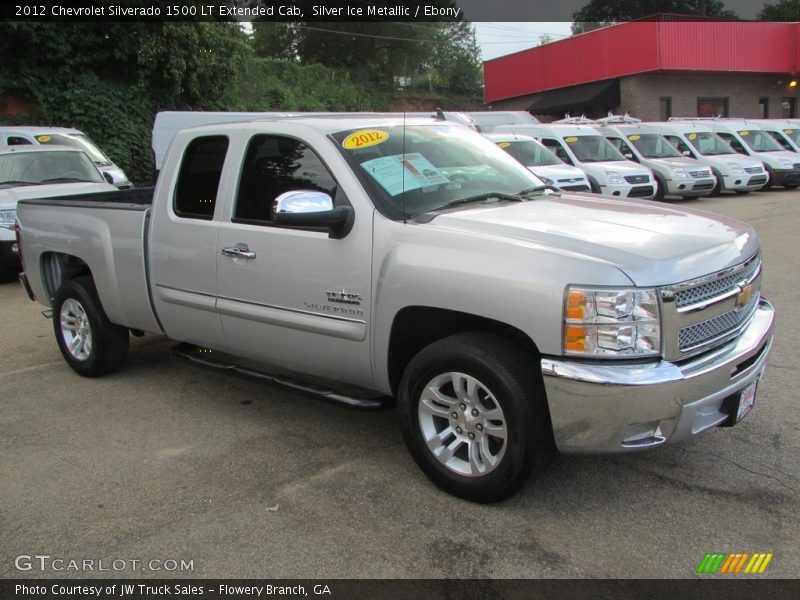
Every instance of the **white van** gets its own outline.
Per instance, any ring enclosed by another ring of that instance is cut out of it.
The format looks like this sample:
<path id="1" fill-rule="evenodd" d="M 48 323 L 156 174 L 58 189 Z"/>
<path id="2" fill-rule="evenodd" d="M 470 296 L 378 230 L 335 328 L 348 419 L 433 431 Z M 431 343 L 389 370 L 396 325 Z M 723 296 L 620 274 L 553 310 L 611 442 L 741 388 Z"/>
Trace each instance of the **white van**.
<path id="1" fill-rule="evenodd" d="M 658 129 L 641 124 L 638 119 L 608 117 L 597 122 L 596 128 L 627 158 L 643 165 L 652 170 L 658 184 L 658 188 L 655 198 L 660 200 L 668 195 L 689 198 L 710 195 L 716 185 L 716 179 L 712 172 L 711 168 L 679 153 L 661 134 Z"/>
<path id="2" fill-rule="evenodd" d="M 731 191 L 742 194 L 761 189 L 767 184 L 768 176 L 763 164 L 760 160 L 747 157 L 736 152 L 707 125 L 684 121 L 674 121 L 672 122 L 648 122 L 647 125 L 656 129 L 684 156 L 691 157 L 710 167 L 716 178 L 716 183 L 711 195 L 716 195 L 723 191 Z"/>
<path id="3" fill-rule="evenodd" d="M 576 191 L 587 192 L 591 191 L 588 181 L 583 171 L 573 166 L 568 165 L 561 160 L 552 152 L 532 137 L 506 133 L 484 134 L 486 138 L 493 142 L 540 178 L 544 183 L 565 191 Z"/>
<path id="4" fill-rule="evenodd" d="M 400 113 L 350 112 L 225 112 L 203 111 L 162 111 L 157 113 L 154 122 L 152 134 L 152 148 L 155 172 L 160 171 L 163 160 L 170 143 L 177 132 L 187 128 L 213 124 L 250 121 L 254 119 L 268 119 L 309 116 L 354 118 L 361 117 L 369 118 L 378 115 L 390 117 L 427 117 L 455 122 L 477 131 L 477 127 L 471 118 L 465 112 L 433 111 Z"/>
<path id="5" fill-rule="evenodd" d="M 470 117 L 478 128 L 479 132 L 486 133 L 492 132 L 498 127 L 504 125 L 533 124 L 541 122 L 526 111 L 478 111 L 476 112 L 467 112 L 466 115 Z"/>
<path id="6" fill-rule="evenodd" d="M 769 175 L 769 179 L 764 189 L 776 185 L 791 189 L 800 186 L 800 154 L 784 150 L 770 135 L 761 129 L 750 120 L 725 118 L 716 119 L 679 119 L 683 121 L 701 122 L 708 125 L 738 153 L 755 158 L 763 162 Z M 676 121 L 672 117 L 669 122 Z"/>
<path id="7" fill-rule="evenodd" d="M 108 182 L 120 189 L 133 188 L 132 184 L 122 169 L 113 163 L 89 137 L 79 130 L 70 128 L 35 126 L 0 126 L 0 146 L 15 146 L 32 144 L 70 146 L 76 147 L 86 152 L 104 176 Z"/>
<path id="8" fill-rule="evenodd" d="M 508 125 L 496 127 L 495 131 L 529 136 L 537 139 L 556 154 L 558 158 L 570 165 L 580 168 L 586 174 L 592 192 L 621 197 L 653 198 L 657 193 L 656 182 L 650 169 L 627 159 L 600 133 L 590 124 L 550 124 Z"/>
<path id="9" fill-rule="evenodd" d="M 754 123 L 763 130 L 773 137 L 784 150 L 800 153 L 800 130 L 798 122 L 788 119 L 748 119 L 748 122 Z"/>

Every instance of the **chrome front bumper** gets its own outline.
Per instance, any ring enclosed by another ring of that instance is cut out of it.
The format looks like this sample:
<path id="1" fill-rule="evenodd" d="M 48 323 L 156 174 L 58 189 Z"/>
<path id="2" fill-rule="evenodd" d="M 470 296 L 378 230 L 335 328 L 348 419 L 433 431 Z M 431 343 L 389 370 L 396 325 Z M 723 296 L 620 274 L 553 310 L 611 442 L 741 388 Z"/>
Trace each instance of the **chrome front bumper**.
<path id="1" fill-rule="evenodd" d="M 771 351 L 775 312 L 772 304 L 762 298 L 750 322 L 737 338 L 712 351 L 680 364 L 664 361 L 636 364 L 588 363 L 550 358 L 542 358 L 542 369 L 556 444 L 559 450 L 566 453 L 590 453 L 625 452 L 658 446 L 668 442 L 679 441 L 730 421 L 726 400 L 733 398 L 763 374 Z"/>

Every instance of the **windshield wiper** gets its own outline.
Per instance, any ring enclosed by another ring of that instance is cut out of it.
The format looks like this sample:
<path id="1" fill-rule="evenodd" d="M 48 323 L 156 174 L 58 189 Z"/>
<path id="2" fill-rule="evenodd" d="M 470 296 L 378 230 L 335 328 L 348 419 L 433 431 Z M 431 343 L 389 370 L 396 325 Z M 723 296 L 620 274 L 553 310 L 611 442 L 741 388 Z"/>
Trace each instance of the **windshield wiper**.
<path id="1" fill-rule="evenodd" d="M 10 180 L 1 182 L 0 181 L 0 185 L 40 185 L 40 183 L 38 182 L 27 181 L 17 180 Z"/>
<path id="2" fill-rule="evenodd" d="M 521 190 L 517 195 L 524 198 L 529 197 L 535 195 L 540 195 L 544 194 L 548 190 L 556 192 L 561 192 L 557 187 L 550 185 L 541 185 Z"/>
<path id="3" fill-rule="evenodd" d="M 94 182 L 86 179 L 66 177 L 59 177 L 57 178 L 51 178 L 43 180 L 41 183 L 68 182 Z"/>
<path id="4" fill-rule="evenodd" d="M 514 195 L 497 192 L 487 192 L 463 198 L 451 200 L 443 205 L 425 210 L 410 216 L 412 219 L 422 214 L 445 209 L 457 206 L 493 199 L 504 200 L 509 201 L 520 202 L 524 199 L 519 195 Z"/>

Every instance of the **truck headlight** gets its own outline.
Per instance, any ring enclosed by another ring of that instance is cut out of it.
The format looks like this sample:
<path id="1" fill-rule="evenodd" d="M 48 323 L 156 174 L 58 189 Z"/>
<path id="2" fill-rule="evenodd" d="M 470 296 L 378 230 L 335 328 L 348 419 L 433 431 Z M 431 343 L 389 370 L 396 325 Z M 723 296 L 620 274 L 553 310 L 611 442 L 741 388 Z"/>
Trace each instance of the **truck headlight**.
<path id="1" fill-rule="evenodd" d="M 742 174 L 745 172 L 744 171 L 741 165 L 737 163 L 727 163 L 730 169 L 731 174 Z"/>
<path id="2" fill-rule="evenodd" d="M 16 217 L 16 210 L 0 210 L 0 226 L 5 228 L 12 229 L 14 225 Z"/>
<path id="3" fill-rule="evenodd" d="M 606 289 L 569 286 L 565 294 L 563 330 L 563 346 L 565 354 L 611 358 L 618 357 L 625 358 L 659 355 L 661 346 L 660 333 L 660 309 L 657 291 L 653 289 Z"/>
<path id="4" fill-rule="evenodd" d="M 676 169 L 672 169 L 672 174 L 674 178 L 679 178 L 684 179 L 688 177 L 688 175 L 685 169 L 681 168 L 674 168 Z"/>
<path id="5" fill-rule="evenodd" d="M 624 179 L 619 172 L 611 171 L 607 173 L 607 179 L 609 184 L 614 185 L 620 185 L 624 183 Z"/>

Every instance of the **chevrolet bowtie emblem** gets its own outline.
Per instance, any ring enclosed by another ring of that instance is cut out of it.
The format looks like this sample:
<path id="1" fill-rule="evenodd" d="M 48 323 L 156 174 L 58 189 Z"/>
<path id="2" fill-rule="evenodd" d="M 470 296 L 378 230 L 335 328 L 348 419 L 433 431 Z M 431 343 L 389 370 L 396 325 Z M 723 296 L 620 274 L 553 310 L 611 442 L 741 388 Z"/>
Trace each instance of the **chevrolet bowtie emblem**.
<path id="1" fill-rule="evenodd" d="M 741 290 L 736 299 L 736 306 L 741 307 L 745 306 L 752 296 L 754 291 L 754 286 L 751 284 L 741 288 Z"/>

